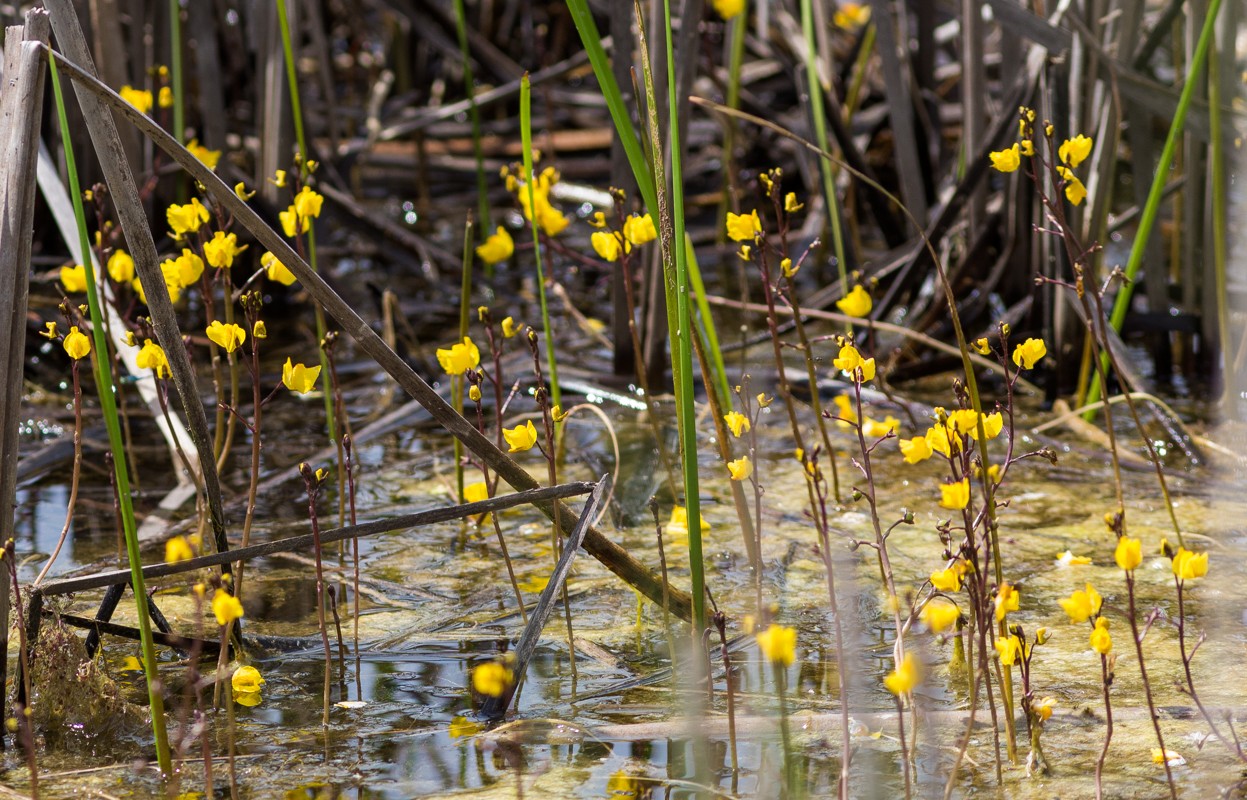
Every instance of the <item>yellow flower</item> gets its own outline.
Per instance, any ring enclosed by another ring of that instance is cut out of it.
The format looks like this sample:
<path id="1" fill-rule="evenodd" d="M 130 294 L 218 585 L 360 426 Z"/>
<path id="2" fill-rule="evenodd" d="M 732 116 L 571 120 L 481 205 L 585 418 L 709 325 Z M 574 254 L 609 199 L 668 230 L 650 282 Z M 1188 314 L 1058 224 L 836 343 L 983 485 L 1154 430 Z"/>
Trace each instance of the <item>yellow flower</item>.
<path id="1" fill-rule="evenodd" d="M 451 738 L 460 738 L 473 735 L 483 730 L 484 726 L 478 722 L 472 721 L 461 715 L 455 715 L 449 724 L 448 733 Z"/>
<path id="2" fill-rule="evenodd" d="M 1057 565 L 1064 567 L 1068 567 L 1076 565 L 1083 565 L 1090 564 L 1092 560 L 1088 557 L 1076 556 L 1068 549 L 1059 555 L 1056 560 Z"/>
<path id="3" fill-rule="evenodd" d="M 166 86 L 162 86 L 159 90 L 157 97 L 157 105 L 161 108 L 171 108 L 174 104 L 174 96 L 170 87 Z"/>
<path id="4" fill-rule="evenodd" d="M 508 231 L 503 226 L 498 226 L 495 233 L 487 237 L 485 241 L 475 249 L 476 254 L 487 264 L 492 265 L 502 262 L 511 257 L 514 251 L 514 242 Z"/>
<path id="5" fill-rule="evenodd" d="M 592 226 L 596 228 L 604 228 L 607 224 L 606 218 L 604 212 L 600 211 L 595 211 L 591 218 L 587 222 Z"/>
<path id="6" fill-rule="evenodd" d="M 995 613 L 997 622 L 1002 621 L 1008 612 L 1018 610 L 1020 605 L 1020 593 L 1010 584 L 1006 582 L 1001 584 L 997 592 L 995 599 Z"/>
<path id="7" fill-rule="evenodd" d="M 477 403 L 481 402 L 482 397 L 482 393 L 479 385 L 473 384 L 469 389 L 469 398 L 472 402 Z"/>
<path id="8" fill-rule="evenodd" d="M 255 339 L 263 339 L 267 338 L 267 330 L 265 322 L 262 320 L 258 320 L 254 323 L 252 334 Z"/>
<path id="9" fill-rule="evenodd" d="M 851 317 L 864 318 L 872 311 L 873 303 L 870 294 L 858 283 L 845 297 L 836 302 L 836 306 L 846 315 Z"/>
<path id="10" fill-rule="evenodd" d="M 612 774 L 608 782 L 606 790 L 607 794 L 607 800 L 638 800 L 645 795 L 641 781 L 621 769 Z"/>
<path id="11" fill-rule="evenodd" d="M 905 462 L 911 464 L 916 464 L 929 458 L 933 452 L 926 438 L 922 436 L 918 436 L 910 439 L 902 439 L 898 440 L 900 449 Z"/>
<path id="12" fill-rule="evenodd" d="M 995 648 L 997 652 L 1002 666 L 1009 667 L 1015 664 L 1019 660 L 1022 655 L 1022 643 L 1018 636 L 1014 635 L 1010 635 L 1006 637 L 1002 636 L 995 639 Z"/>
<path id="13" fill-rule="evenodd" d="M 321 370 L 321 366 L 308 367 L 302 363 L 292 365 L 292 359 L 288 357 L 283 367 L 283 384 L 289 389 L 301 394 L 306 394 L 312 390 L 317 380 Z"/>
<path id="14" fill-rule="evenodd" d="M 964 434 L 977 427 L 977 416 L 973 409 L 957 409 L 948 415 L 948 424 L 959 433 Z"/>
<path id="15" fill-rule="evenodd" d="M 726 220 L 727 235 L 732 241 L 743 242 L 752 242 L 762 230 L 761 222 L 756 209 L 747 214 L 735 214 L 728 211 Z"/>
<path id="16" fill-rule="evenodd" d="M 119 91 L 121 98 L 138 110 L 141 114 L 148 114 L 152 108 L 153 102 L 153 97 L 151 92 L 145 90 L 137 89 L 128 85 L 123 85 Z"/>
<path id="17" fill-rule="evenodd" d="M 469 337 L 465 337 L 462 341 L 453 345 L 449 348 L 439 348 L 436 352 L 437 359 L 445 372 L 452 375 L 459 375 L 478 366 L 480 362 L 480 355 L 479 350 Z"/>
<path id="18" fill-rule="evenodd" d="M 988 153 L 992 162 L 992 166 L 999 171 L 1005 173 L 1010 173 L 1017 170 L 1020 165 L 1020 153 L 1019 146 L 1016 142 L 1013 146 L 1004 150 Z"/>
<path id="19" fill-rule="evenodd" d="M 287 171 L 279 169 L 274 172 L 274 178 L 270 179 L 277 188 L 285 188 L 287 185 Z"/>
<path id="20" fill-rule="evenodd" d="M 502 697 L 510 688 L 514 681 L 513 671 L 504 664 L 496 662 L 488 662 L 475 668 L 472 673 L 472 684 L 475 691 L 479 694 L 491 697 Z"/>
<path id="21" fill-rule="evenodd" d="M 231 687 L 235 693 L 258 693 L 266 682 L 259 671 L 254 666 L 243 666 L 235 670 L 231 677 Z"/>
<path id="22" fill-rule="evenodd" d="M 946 457 L 950 457 L 951 453 L 959 451 L 961 440 L 959 435 L 954 430 L 950 430 L 947 426 L 938 423 L 926 431 L 925 438 L 931 450 L 940 453 Z"/>
<path id="23" fill-rule="evenodd" d="M 305 185 L 294 198 L 293 207 L 301 219 L 316 218 L 320 216 L 324 197 Z"/>
<path id="24" fill-rule="evenodd" d="M 1051 716 L 1054 708 L 1058 701 L 1054 697 L 1046 696 L 1036 703 L 1032 708 L 1041 721 L 1047 721 Z"/>
<path id="25" fill-rule="evenodd" d="M 87 336 L 80 332 L 77 326 L 73 326 L 65 337 L 63 344 L 63 348 L 68 355 L 76 361 L 86 356 L 90 351 L 90 342 Z"/>
<path id="26" fill-rule="evenodd" d="M 1158 748 L 1151 748 L 1151 754 L 1153 763 L 1158 764 L 1167 763 L 1171 766 L 1181 766 L 1187 763 L 1183 757 L 1175 751 Z"/>
<path id="27" fill-rule="evenodd" d="M 245 342 L 246 336 L 245 329 L 235 324 L 224 324 L 219 320 L 215 320 L 206 328 L 206 333 L 209 339 L 228 353 L 232 353 Z"/>
<path id="28" fill-rule="evenodd" d="M 953 510 L 962 510 L 968 506 L 970 498 L 970 483 L 968 478 L 964 478 L 958 482 L 940 485 L 941 498 L 939 504 L 942 508 Z"/>
<path id="29" fill-rule="evenodd" d="M 591 236 L 591 244 L 596 253 L 607 262 L 617 261 L 623 251 L 623 246 L 619 234 L 608 231 L 596 231 Z"/>
<path id="30" fill-rule="evenodd" d="M 118 283 L 127 283 L 134 279 L 135 273 L 135 266 L 132 257 L 123 250 L 118 249 L 113 252 L 108 259 L 106 266 L 110 277 Z"/>
<path id="31" fill-rule="evenodd" d="M 215 170 L 220 158 L 221 151 L 217 150 L 211 150 L 199 143 L 197 139 L 192 139 L 186 146 L 187 150 L 207 167 L 211 170 Z"/>
<path id="32" fill-rule="evenodd" d="M 1024 342 L 1017 345 L 1014 350 L 1012 357 L 1013 363 L 1023 369 L 1032 369 L 1034 365 L 1044 358 L 1047 353 L 1046 346 L 1042 339 L 1029 338 Z"/>
<path id="33" fill-rule="evenodd" d="M 872 380 L 875 375 L 875 359 L 862 359 L 860 354 L 853 345 L 844 345 L 840 350 L 837 358 L 833 360 L 833 365 L 836 369 L 841 370 L 850 375 L 855 381 L 866 382 Z"/>
<path id="34" fill-rule="evenodd" d="M 549 203 L 538 207 L 537 222 L 542 231 L 548 236 L 556 236 L 568 226 L 570 220 Z"/>
<path id="35" fill-rule="evenodd" d="M 936 590 L 946 592 L 953 592 L 961 590 L 963 570 L 959 569 L 960 563 L 960 562 L 951 567 L 933 572 L 930 574 L 929 578 L 932 585 Z"/>
<path id="36" fill-rule="evenodd" d="M 922 608 L 921 617 L 933 633 L 941 633 L 949 628 L 956 622 L 960 615 L 958 607 L 952 604 L 944 602 L 929 602 Z"/>
<path id="37" fill-rule="evenodd" d="M 1089 638 L 1090 645 L 1094 650 L 1102 655 L 1106 655 L 1112 650 L 1112 639 L 1108 629 L 1109 627 L 1109 620 L 1105 617 L 1100 617 L 1096 619 L 1095 626 Z"/>
<path id="38" fill-rule="evenodd" d="M 991 348 L 988 339 L 984 338 L 979 338 L 973 342 L 972 347 L 981 355 L 989 355 Z"/>
<path id="39" fill-rule="evenodd" d="M 260 262 L 265 271 L 268 279 L 279 283 L 286 286 L 292 285 L 296 279 L 295 275 L 280 261 L 270 252 L 266 251 L 261 257 Z"/>
<path id="40" fill-rule="evenodd" d="M 667 533 L 674 537 L 682 536 L 687 537 L 688 533 L 688 516 L 686 507 L 680 506 L 673 506 L 671 514 L 666 529 Z M 705 532 L 710 531 L 710 525 L 703 515 L 700 519 L 700 531 Z"/>
<path id="41" fill-rule="evenodd" d="M 488 499 L 488 487 L 486 483 L 482 481 L 478 481 L 464 486 L 464 501 L 468 503 L 479 502 Z"/>
<path id="42" fill-rule="evenodd" d="M 790 192 L 785 195 L 784 206 L 785 213 L 794 213 L 800 210 L 804 207 L 803 204 L 799 203 L 795 192 Z"/>
<path id="43" fill-rule="evenodd" d="M 188 560 L 194 558 L 194 550 L 189 540 L 186 536 L 176 536 L 166 541 L 166 546 L 165 559 L 166 563 L 175 563 Z"/>
<path id="44" fill-rule="evenodd" d="M 747 262 L 751 260 L 752 248 L 748 245 L 741 245 L 737 253 L 738 257 L 743 261 Z"/>
<path id="45" fill-rule="evenodd" d="M 171 375 L 166 354 L 162 348 L 151 340 L 147 339 L 136 357 L 136 365 L 142 369 L 151 369 L 157 378 L 167 378 Z"/>
<path id="46" fill-rule="evenodd" d="M 203 260 L 190 250 L 183 248 L 182 255 L 174 259 L 167 259 L 159 265 L 172 302 L 177 303 L 182 288 L 193 285 L 203 273 Z"/>
<path id="47" fill-rule="evenodd" d="M 917 685 L 920 677 L 920 672 L 918 664 L 911 653 L 907 653 L 900 664 L 884 679 L 885 687 L 896 696 L 911 692 Z"/>
<path id="48" fill-rule="evenodd" d="M 216 231 L 212 239 L 204 244 L 204 251 L 208 264 L 216 268 L 227 268 L 231 267 L 235 257 L 240 253 L 247 249 L 247 245 L 239 247 L 237 243 L 237 235 L 233 233 L 227 234 L 221 231 Z"/>
<path id="49" fill-rule="evenodd" d="M 294 205 L 290 205 L 286 211 L 279 212 L 278 217 L 284 233 L 287 237 L 292 238 L 298 234 L 307 231 L 307 225 L 306 220 L 301 220 Z"/>
<path id="50" fill-rule="evenodd" d="M 71 293 L 76 293 L 85 291 L 87 286 L 86 273 L 84 265 L 74 265 L 72 266 L 63 266 L 60 270 L 60 280 L 66 292 Z"/>
<path id="51" fill-rule="evenodd" d="M 1060 160 L 1072 168 L 1076 167 L 1090 155 L 1094 141 L 1089 137 L 1079 134 L 1075 138 L 1065 140 L 1058 149 L 1058 155 Z"/>
<path id="52" fill-rule="evenodd" d="M 522 327 L 522 323 L 517 324 L 511 316 L 504 318 L 501 324 L 502 331 L 505 338 L 511 338 L 520 332 Z"/>
<path id="53" fill-rule="evenodd" d="M 740 481 L 748 479 L 753 471 L 753 466 L 748 456 L 742 456 L 741 458 L 728 462 L 727 466 L 731 480 Z"/>
<path id="54" fill-rule="evenodd" d="M 1034 147 L 1032 139 L 1023 139 L 1020 143 L 1020 150 L 1022 155 L 1030 157 L 1034 155 Z"/>
<path id="55" fill-rule="evenodd" d="M 630 215 L 623 224 L 623 236 L 631 245 L 639 246 L 657 239 L 657 231 L 651 215 L 647 213 L 643 215 Z"/>
<path id="56" fill-rule="evenodd" d="M 509 446 L 509 452 L 519 452 L 529 450 L 537 442 L 537 434 L 534 423 L 530 420 L 525 423 L 510 429 L 503 429 L 503 435 L 506 442 Z"/>
<path id="57" fill-rule="evenodd" d="M 1064 193 L 1071 204 L 1079 206 L 1088 194 L 1084 185 L 1078 177 L 1074 175 L 1072 171 L 1064 167 L 1058 166 L 1057 171 L 1065 181 Z"/>
<path id="58" fill-rule="evenodd" d="M 745 5 L 745 0 L 711 0 L 715 11 L 725 20 L 729 20 L 737 16 L 743 12 Z"/>
<path id="59" fill-rule="evenodd" d="M 994 413 L 981 415 L 984 429 L 986 435 L 989 440 L 997 437 L 1001 432 L 1003 428 L 1003 418 L 1001 412 L 992 412 Z M 969 428 L 965 431 L 971 438 L 977 441 L 978 437 L 978 429 L 977 424 L 971 424 Z"/>
<path id="60" fill-rule="evenodd" d="M 236 598 L 223 589 L 218 589 L 214 592 L 211 604 L 212 610 L 220 626 L 224 626 L 230 622 L 242 618 L 244 614 L 241 602 Z"/>
<path id="61" fill-rule="evenodd" d="M 780 263 L 781 271 L 785 278 L 792 278 L 800 271 L 800 262 L 794 266 L 791 258 L 783 258 Z"/>
<path id="62" fill-rule="evenodd" d="M 848 2 L 839 6 L 834 15 L 833 20 L 837 27 L 848 30 L 854 30 L 860 28 L 869 22 L 871 15 L 871 7 L 867 4 Z"/>
<path id="63" fill-rule="evenodd" d="M 1069 597 L 1058 601 L 1069 617 L 1072 623 L 1076 624 L 1085 622 L 1090 618 L 1099 614 L 1102 604 L 1102 598 L 1090 583 L 1086 583 L 1086 589 L 1073 592 Z"/>
<path id="64" fill-rule="evenodd" d="M 234 192 L 239 199 L 245 202 L 250 200 L 257 193 L 254 191 L 247 191 L 245 182 L 240 181 L 234 185 Z"/>
<path id="65" fill-rule="evenodd" d="M 797 638 L 797 632 L 795 628 L 783 626 L 773 623 L 766 630 L 756 635 L 756 639 L 760 652 L 767 661 L 785 666 L 789 666 L 795 662 L 795 649 Z"/>
<path id="66" fill-rule="evenodd" d="M 209 222 L 210 216 L 207 208 L 196 198 L 192 198 L 190 203 L 180 205 L 171 203 L 166 212 L 166 218 L 175 240 L 181 240 L 186 234 L 197 232 L 203 224 Z"/>
<path id="67" fill-rule="evenodd" d="M 866 437 L 875 438 L 882 438 L 886 436 L 890 433 L 894 433 L 899 425 L 899 420 L 894 417 L 889 415 L 882 421 L 866 418 L 863 423 L 863 433 Z"/>
<path id="68" fill-rule="evenodd" d="M 1120 568 L 1126 571 L 1135 570 L 1142 562 L 1142 544 L 1140 539 L 1123 536 L 1118 539 L 1115 551 L 1115 561 Z"/>
<path id="69" fill-rule="evenodd" d="M 1202 577 L 1207 573 L 1209 556 L 1207 552 L 1197 554 L 1180 546 L 1173 558 L 1172 563 L 1173 572 L 1180 580 L 1197 579 Z"/>
<path id="70" fill-rule="evenodd" d="M 735 411 L 724 414 L 724 421 L 734 437 L 739 438 L 742 433 L 750 431 L 751 427 L 749 419 L 745 415 Z"/>

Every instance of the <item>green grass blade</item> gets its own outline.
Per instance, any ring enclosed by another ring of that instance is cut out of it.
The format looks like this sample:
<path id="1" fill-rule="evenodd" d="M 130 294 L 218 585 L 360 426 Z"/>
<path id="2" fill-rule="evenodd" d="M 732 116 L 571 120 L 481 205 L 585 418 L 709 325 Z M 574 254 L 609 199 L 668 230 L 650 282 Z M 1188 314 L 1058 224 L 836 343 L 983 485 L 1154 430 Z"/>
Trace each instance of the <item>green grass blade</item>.
<path id="1" fill-rule="evenodd" d="M 131 576 L 131 585 L 137 608 L 137 618 L 150 706 L 151 721 L 159 767 L 164 776 L 172 776 L 171 755 L 166 731 L 163 698 L 147 605 L 144 579 L 125 451 L 115 397 L 116 387 L 112 376 L 101 308 L 81 192 L 55 56 L 49 53 L 52 85 L 64 150 L 70 195 L 73 201 L 85 272 L 89 315 L 92 325 L 92 341 L 95 378 L 111 451 L 120 513 Z"/>
<path id="2" fill-rule="evenodd" d="M 1131 302 L 1134 280 L 1141 266 L 1149 237 L 1156 220 L 1175 153 L 1184 128 L 1186 117 L 1199 82 L 1199 74 L 1205 64 L 1222 0 L 1211 0 L 1195 51 L 1192 57 L 1179 99 L 1177 108 L 1158 162 L 1125 270 L 1125 280 L 1116 296 L 1109 320 L 1114 331 L 1120 332 Z M 1093 376 L 1085 402 L 1089 404 L 1097 403 L 1102 393 L 1098 374 Z M 1105 372 L 1109 369 L 1109 359 L 1106 352 L 1101 358 Z M 1083 415 L 1087 419 L 1093 419 L 1095 412 L 1091 411 Z"/>
<path id="3" fill-rule="evenodd" d="M 801 0 L 802 27 L 806 42 L 805 62 L 815 143 L 822 150 L 829 151 L 825 110 L 821 82 L 818 77 L 812 0 Z M 848 293 L 844 240 L 840 218 L 839 205 L 831 162 L 825 159 L 819 159 L 819 169 L 837 265 L 837 270 L 842 294 Z"/>
<path id="4" fill-rule="evenodd" d="M 530 221 L 538 278 L 539 299 L 547 354 L 547 366 L 551 388 L 552 403 L 556 406 L 561 405 L 561 394 L 557 374 L 554 340 L 551 331 L 549 317 L 535 201 L 535 189 L 536 175 L 534 169 L 533 158 L 531 120 L 531 83 L 526 72 L 521 81 L 521 89 L 520 120 L 524 168 Z"/>
<path id="5" fill-rule="evenodd" d="M 610 64 L 601 43 L 601 37 L 586 0 L 567 0 L 567 6 L 587 53 L 621 143 L 633 172 L 643 202 L 656 221 L 659 216 L 658 200 L 654 180 L 644 154 L 640 140 L 632 124 L 630 114 L 611 70 Z"/>
<path id="6" fill-rule="evenodd" d="M 481 231 L 485 232 L 489 231 L 490 211 L 488 199 L 488 185 L 485 173 L 480 115 L 475 99 L 475 82 L 468 43 L 466 13 L 463 0 L 454 0 L 454 9 L 458 42 L 461 54 L 466 93 L 469 104 L 469 114 L 471 123 L 477 182 L 478 206 L 477 212 Z M 493 278 L 493 265 L 486 262 L 486 276 Z"/>

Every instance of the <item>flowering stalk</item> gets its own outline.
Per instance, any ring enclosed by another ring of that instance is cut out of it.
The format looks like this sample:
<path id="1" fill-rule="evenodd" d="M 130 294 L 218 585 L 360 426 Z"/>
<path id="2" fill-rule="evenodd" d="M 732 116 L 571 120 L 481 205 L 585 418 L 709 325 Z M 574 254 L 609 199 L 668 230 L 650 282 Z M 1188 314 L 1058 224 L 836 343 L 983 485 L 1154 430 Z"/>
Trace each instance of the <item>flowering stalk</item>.
<path id="1" fill-rule="evenodd" d="M 71 332 L 61 340 L 63 345 L 72 358 L 71 371 L 73 392 L 74 422 L 73 442 L 74 452 L 72 465 L 70 491 L 67 503 L 66 517 L 56 545 L 52 553 L 31 585 L 37 588 L 51 569 L 63 547 L 70 529 L 76 505 L 81 471 L 82 453 L 82 396 L 78 362 L 85 353 L 75 348 L 86 347 L 89 352 L 89 344 L 85 336 L 78 332 L 77 327 L 71 327 Z M 71 322 L 69 303 L 63 303 L 61 308 Z M 48 333 L 54 333 L 55 327 L 54 323 L 49 323 Z"/>
<path id="2" fill-rule="evenodd" d="M 311 161 L 304 130 L 295 60 L 285 0 L 277 0 L 277 10 L 290 96 L 292 116 L 298 147 L 299 183 L 304 183 L 312 171 L 315 162 Z M 307 261 L 313 272 L 318 272 L 318 266 L 313 223 L 309 219 L 298 226 L 305 229 L 307 244 Z M 336 442 L 338 435 L 331 397 L 327 392 L 324 397 L 324 407 L 329 438 Z M 316 300 L 314 306 L 317 340 L 323 340 L 328 330 L 323 306 Z M 327 372 L 329 367 L 327 356 L 321 351 L 321 369 Z"/>
<path id="3" fill-rule="evenodd" d="M 325 607 L 326 595 L 322 561 L 320 534 L 316 505 L 316 497 L 324 477 L 324 469 L 313 471 L 308 463 L 304 462 L 299 465 L 299 471 L 304 480 L 308 501 L 308 512 L 313 535 L 313 541 L 316 570 L 316 595 L 319 631 L 321 635 L 324 657 L 323 701 L 322 726 L 328 728 L 331 690 L 332 653 L 328 635 Z"/>

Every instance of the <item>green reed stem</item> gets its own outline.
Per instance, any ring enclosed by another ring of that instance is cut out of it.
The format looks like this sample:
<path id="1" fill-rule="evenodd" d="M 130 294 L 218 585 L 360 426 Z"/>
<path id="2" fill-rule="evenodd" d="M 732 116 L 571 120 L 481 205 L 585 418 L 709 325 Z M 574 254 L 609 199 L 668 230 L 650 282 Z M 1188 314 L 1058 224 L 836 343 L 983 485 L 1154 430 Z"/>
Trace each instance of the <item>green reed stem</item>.
<path id="1" fill-rule="evenodd" d="M 181 9 L 179 0 L 169 0 L 171 55 L 170 73 L 173 97 L 173 135 L 179 144 L 184 144 L 185 124 L 185 110 L 183 94 L 184 81 L 183 76 L 182 41 L 180 13 Z"/>
<path id="2" fill-rule="evenodd" d="M 142 564 L 125 455 L 115 400 L 115 388 L 109 360 L 101 355 L 108 352 L 85 215 L 64 101 L 59 81 L 56 56 L 49 52 L 49 62 L 60 131 L 63 140 L 70 195 L 73 201 L 84 265 L 93 344 L 97 356 L 94 360 L 95 378 L 111 451 L 128 560 L 131 571 L 131 585 L 137 608 L 137 617 L 158 763 L 163 776 L 172 775 L 172 762 L 165 724 L 162 688 L 156 668 L 156 656 L 147 606 Z"/>
<path id="3" fill-rule="evenodd" d="M 829 150 L 822 83 L 818 76 L 817 63 L 817 51 L 813 15 L 812 0 L 801 0 L 802 27 L 806 42 L 805 62 L 815 143 L 820 148 L 825 151 Z M 831 162 L 819 158 L 819 168 L 830 227 L 842 295 L 848 291 L 847 283 L 845 251 L 839 211 L 839 206 Z M 851 333 L 851 324 L 846 332 Z"/>
<path id="4" fill-rule="evenodd" d="M 676 90 L 675 61 L 670 0 L 663 1 L 668 104 L 668 148 L 671 164 L 671 204 L 665 202 L 666 183 L 658 144 L 657 111 L 653 98 L 653 81 L 648 69 L 649 59 L 645 58 L 650 131 L 654 142 L 654 184 L 658 188 L 663 261 L 668 297 L 675 296 L 674 321 L 669 309 L 668 317 L 673 356 L 672 362 L 688 528 L 693 624 L 698 637 L 706 627 L 705 586 L 697 462 L 696 417 L 693 382 L 692 343 L 693 332 L 689 299 L 689 279 L 684 212 L 684 195 L 679 128 L 679 104 Z"/>
<path id="5" fill-rule="evenodd" d="M 1113 331 L 1120 332 L 1130 305 L 1136 275 L 1142 263 L 1151 232 L 1156 220 L 1171 166 L 1184 128 L 1186 118 L 1199 81 L 1199 73 L 1206 62 L 1222 0 L 1211 0 L 1205 17 L 1200 35 L 1185 78 L 1175 114 L 1169 129 L 1140 220 L 1139 225 L 1125 269 L 1125 278 L 1116 296 L 1109 321 Z M 1093 374 L 1085 403 L 1095 403 L 1101 397 L 1101 384 L 1098 374 Z M 1100 357 L 1107 371 L 1108 358 L 1106 353 Z M 1088 420 L 1094 418 L 1094 411 L 1088 411 L 1083 417 Z M 1214 142 L 1218 137 L 1219 130 L 1213 127 Z"/>
<path id="6" fill-rule="evenodd" d="M 309 156 L 304 129 L 297 74 L 286 4 L 286 0 L 276 0 L 280 28 L 289 89 L 293 120 L 298 148 L 301 183 L 305 183 L 309 173 L 308 164 Z M 325 392 L 323 400 L 329 439 L 336 442 L 338 434 L 331 392 Z M 318 271 L 313 219 L 303 223 L 307 225 L 308 262 L 313 271 Z M 319 302 L 314 303 L 317 338 L 319 342 L 325 340 L 327 325 L 323 308 Z M 322 346 L 320 350 L 320 362 L 322 373 L 328 375 L 330 367 L 327 354 Z"/>
<path id="7" fill-rule="evenodd" d="M 620 141 L 630 165 L 642 199 L 648 211 L 657 219 L 659 210 L 656 186 L 639 137 L 632 124 L 630 113 L 616 82 L 604 49 L 587 0 L 566 0 L 567 6 L 587 54 L 595 76 L 598 82 Z M 617 57 L 622 43 L 614 43 Z"/>
<path id="8" fill-rule="evenodd" d="M 1223 368 L 1222 385 L 1228 388 L 1236 385 L 1234 377 L 1234 362 L 1230 340 L 1228 297 L 1226 269 L 1227 260 L 1226 245 L 1229 235 L 1226 229 L 1225 146 L 1222 123 L 1220 75 L 1221 71 L 1217 52 L 1208 59 L 1209 75 L 1208 85 L 1211 135 L 1211 174 L 1214 278 L 1217 301 L 1217 324 Z M 1225 408 L 1233 407 L 1233 403 L 1226 403 Z M 1231 48 L 1228 55 L 1234 55 Z M 1211 46 L 1216 47 L 1215 40 Z"/>
<path id="9" fill-rule="evenodd" d="M 557 377 L 554 340 L 550 326 L 536 207 L 535 202 L 535 184 L 537 177 L 534 171 L 532 152 L 531 108 L 531 85 L 529 77 L 526 72 L 521 81 L 520 110 L 520 120 L 524 166 L 526 179 L 525 189 L 527 193 L 530 221 L 538 279 L 539 299 L 547 356 L 552 403 L 556 406 L 561 405 L 561 394 Z"/>
<path id="10" fill-rule="evenodd" d="M 461 296 L 459 314 L 459 340 L 463 341 L 468 336 L 469 320 L 469 310 L 472 282 L 471 269 L 473 261 L 473 224 L 469 214 L 465 227 L 462 261 Z M 465 493 L 465 481 L 463 461 L 463 445 L 459 439 L 455 438 L 453 444 L 457 493 L 460 502 L 466 502 Z M 463 415 L 463 399 L 466 374 L 452 376 L 452 405 L 457 413 Z M 457 4 L 461 4 L 462 0 L 456 0 Z"/>
<path id="11" fill-rule="evenodd" d="M 488 199 L 488 185 L 484 167 L 481 123 L 479 109 L 475 101 L 475 83 L 467 37 L 466 13 L 463 0 L 454 0 L 454 8 L 457 37 L 462 60 L 466 94 L 469 104 L 469 115 L 471 122 L 474 153 L 476 168 L 478 203 L 477 213 L 483 231 L 489 230 L 490 210 Z M 486 261 L 486 277 L 493 278 L 493 265 Z"/>

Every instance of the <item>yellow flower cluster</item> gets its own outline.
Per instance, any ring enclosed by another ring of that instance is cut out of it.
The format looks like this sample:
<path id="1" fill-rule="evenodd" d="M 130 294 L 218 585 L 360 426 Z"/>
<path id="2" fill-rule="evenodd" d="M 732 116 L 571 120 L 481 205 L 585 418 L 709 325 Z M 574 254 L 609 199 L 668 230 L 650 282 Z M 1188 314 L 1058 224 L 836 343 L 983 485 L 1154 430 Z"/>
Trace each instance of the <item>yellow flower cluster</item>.
<path id="1" fill-rule="evenodd" d="M 535 220 L 542 232 L 549 236 L 556 236 L 566 228 L 570 221 L 550 200 L 551 191 L 558 182 L 560 177 L 558 172 L 552 167 L 545 168 L 531 184 L 531 202 L 529 187 L 523 167 L 517 167 L 513 173 L 512 168 L 503 167 L 502 173 L 507 189 L 517 197 L 525 219 L 531 222 Z"/>
<path id="2" fill-rule="evenodd" d="M 1073 138 L 1064 140 L 1057 152 L 1060 163 L 1054 168 L 1062 180 L 1065 196 L 1073 205 L 1078 206 L 1085 200 L 1087 193 L 1085 186 L 1073 172 L 1090 154 L 1093 148 L 1093 140 L 1081 133 Z M 1034 156 L 1035 152 L 1032 136 L 1036 115 L 1033 109 L 1022 107 L 1019 111 L 1019 131 L 1020 141 L 1003 150 L 989 153 L 992 166 L 1000 172 L 1008 173 L 1016 171 L 1021 163 L 1021 158 Z M 1053 128 L 1050 123 L 1044 126 L 1044 135 L 1051 137 Z"/>
<path id="3" fill-rule="evenodd" d="M 847 374 L 856 382 L 864 383 L 874 379 L 876 371 L 875 358 L 863 359 L 857 349 L 852 344 L 846 344 L 841 347 L 837 358 L 833 360 L 833 366 Z"/>

